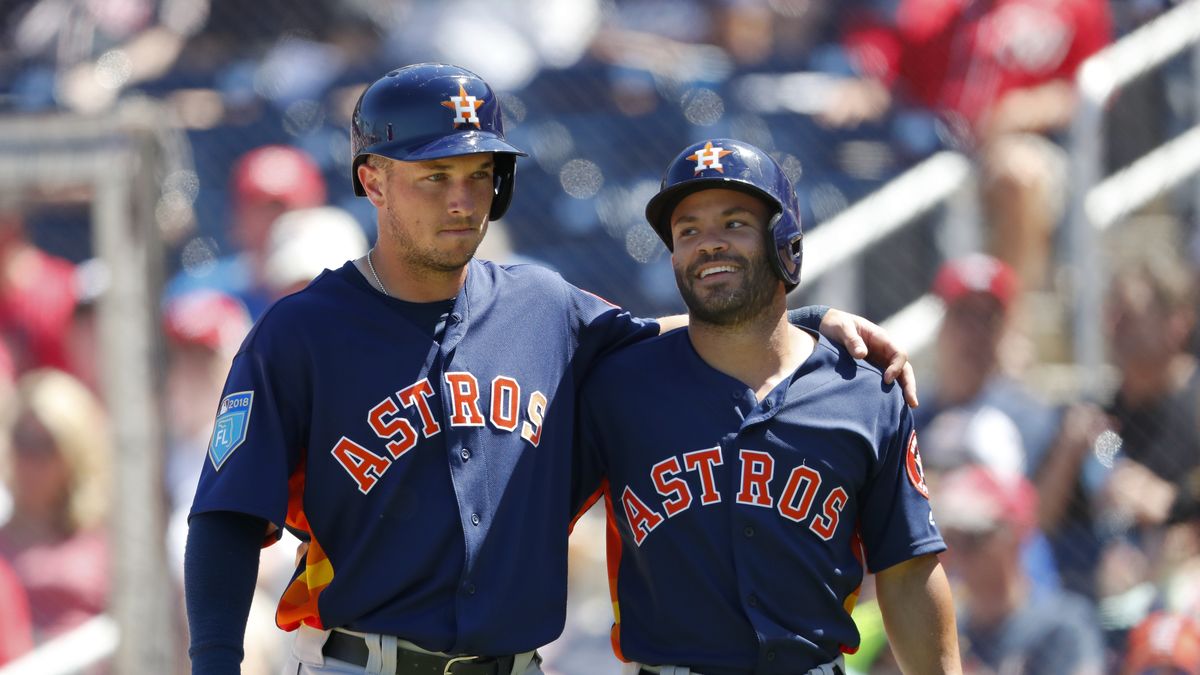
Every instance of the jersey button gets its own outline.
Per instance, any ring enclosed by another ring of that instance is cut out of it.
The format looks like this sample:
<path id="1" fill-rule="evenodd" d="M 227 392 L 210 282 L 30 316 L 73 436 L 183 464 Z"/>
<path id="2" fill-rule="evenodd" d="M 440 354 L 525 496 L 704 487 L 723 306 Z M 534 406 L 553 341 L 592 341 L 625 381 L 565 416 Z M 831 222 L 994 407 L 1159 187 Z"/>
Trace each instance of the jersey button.
<path id="1" fill-rule="evenodd" d="M 758 606 L 758 599 L 756 595 L 752 594 L 747 598 L 747 603 L 750 607 L 754 608 Z"/>
<path id="2" fill-rule="evenodd" d="M 753 537 L 755 533 L 755 529 L 750 526 L 744 527 L 744 535 L 748 538 Z"/>
<path id="3" fill-rule="evenodd" d="M 464 588 L 465 592 L 469 595 L 474 595 L 476 592 L 476 586 L 472 583 L 467 583 Z"/>
<path id="4" fill-rule="evenodd" d="M 462 448 L 460 453 L 461 457 L 464 462 L 470 459 L 471 455 L 469 448 Z"/>
<path id="5" fill-rule="evenodd" d="M 461 314 L 456 312 L 451 314 L 450 314 L 449 318 L 451 322 L 456 323 L 462 320 Z"/>
<path id="6" fill-rule="evenodd" d="M 775 661 L 776 657 L 776 652 L 774 651 L 768 651 L 766 655 L 766 657 L 767 661 L 771 662 Z"/>
<path id="7" fill-rule="evenodd" d="M 480 523 L 480 516 L 476 513 L 471 514 L 471 521 L 472 525 L 478 526 Z"/>

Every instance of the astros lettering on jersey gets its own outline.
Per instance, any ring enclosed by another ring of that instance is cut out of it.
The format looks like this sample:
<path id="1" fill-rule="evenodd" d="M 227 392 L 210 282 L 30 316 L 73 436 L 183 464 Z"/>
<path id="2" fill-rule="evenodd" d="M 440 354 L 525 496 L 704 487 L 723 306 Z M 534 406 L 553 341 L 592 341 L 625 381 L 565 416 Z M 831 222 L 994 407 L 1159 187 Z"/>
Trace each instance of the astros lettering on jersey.
<path id="1" fill-rule="evenodd" d="M 656 334 L 658 328 L 566 283 L 556 274 L 532 265 L 501 266 L 473 259 L 458 297 L 441 303 L 407 303 L 377 293 L 351 263 L 321 275 L 305 289 L 276 303 L 253 328 L 233 363 L 192 513 L 224 510 L 250 514 L 293 530 L 310 545 L 277 609 L 276 622 L 288 631 L 302 625 L 402 636 L 427 649 L 449 653 L 510 654 L 532 650 L 553 640 L 563 628 L 566 587 L 566 538 L 570 517 L 570 470 L 577 382 L 602 352 Z"/>
<path id="2" fill-rule="evenodd" d="M 881 372 L 821 338 L 807 361 L 759 402 L 751 388 L 706 364 L 693 348 L 684 328 L 621 350 L 598 365 L 581 392 L 575 504 L 601 484 L 609 512 L 609 573 L 616 620 L 611 638 L 619 657 L 641 663 L 686 665 L 705 673 L 801 673 L 858 648 L 859 637 L 850 615 L 864 574 L 946 548 L 932 518 L 911 417 L 898 388 L 882 385 Z"/>

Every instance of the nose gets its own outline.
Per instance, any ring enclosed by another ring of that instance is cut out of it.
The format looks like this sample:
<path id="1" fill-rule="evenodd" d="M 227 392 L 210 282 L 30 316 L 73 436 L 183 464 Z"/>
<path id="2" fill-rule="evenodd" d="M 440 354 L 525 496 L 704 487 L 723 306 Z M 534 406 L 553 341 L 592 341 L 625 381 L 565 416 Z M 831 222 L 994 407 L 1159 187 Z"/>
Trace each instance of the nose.
<path id="1" fill-rule="evenodd" d="M 476 211 L 478 199 L 470 180 L 456 180 L 447 194 L 447 209 L 449 214 L 456 217 L 468 217 L 473 215 Z"/>
<path id="2" fill-rule="evenodd" d="M 728 246 L 727 242 L 721 233 L 723 231 L 709 229 L 703 233 L 702 237 L 697 246 L 700 253 L 711 254 L 727 250 Z"/>

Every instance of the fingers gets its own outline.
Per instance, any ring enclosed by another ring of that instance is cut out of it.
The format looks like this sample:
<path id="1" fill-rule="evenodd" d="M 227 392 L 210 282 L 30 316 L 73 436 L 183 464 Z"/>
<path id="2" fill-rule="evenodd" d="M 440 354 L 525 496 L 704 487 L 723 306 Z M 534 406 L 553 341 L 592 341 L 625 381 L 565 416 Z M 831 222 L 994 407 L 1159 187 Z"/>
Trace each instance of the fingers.
<path id="1" fill-rule="evenodd" d="M 917 386 L 915 372 L 905 353 L 898 351 L 885 371 L 883 379 L 886 385 L 898 380 L 908 407 L 915 408 L 919 406 L 919 400 L 917 394 Z"/>
<path id="2" fill-rule="evenodd" d="M 883 328 L 861 317 L 830 308 L 826 313 L 821 325 L 821 331 L 827 337 L 844 345 L 854 358 L 867 360 L 875 366 L 884 368 L 884 382 L 890 385 L 898 380 L 907 404 L 914 408 L 919 405 L 915 372 L 909 362 L 907 353 L 898 347 Z"/>
<path id="3" fill-rule="evenodd" d="M 852 356 L 858 359 L 865 359 L 869 352 L 867 345 L 861 336 L 856 332 L 854 332 L 854 327 L 851 323 L 847 328 L 847 347 Z"/>

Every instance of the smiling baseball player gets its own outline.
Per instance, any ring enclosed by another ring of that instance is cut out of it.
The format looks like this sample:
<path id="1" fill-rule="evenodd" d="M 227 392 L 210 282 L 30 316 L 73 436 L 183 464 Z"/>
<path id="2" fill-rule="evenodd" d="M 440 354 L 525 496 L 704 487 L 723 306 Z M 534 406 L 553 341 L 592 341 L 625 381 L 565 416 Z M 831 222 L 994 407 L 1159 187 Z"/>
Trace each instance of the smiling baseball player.
<path id="1" fill-rule="evenodd" d="M 897 389 L 881 384 L 881 372 L 817 335 L 791 325 L 786 318 L 786 293 L 799 283 L 802 235 L 794 188 L 773 159 L 753 145 L 715 138 L 686 148 L 668 167 L 661 190 L 647 205 L 647 219 L 671 249 L 677 283 L 689 311 L 689 325 L 622 350 L 600 362 L 581 393 L 577 498 L 607 475 L 604 491 L 610 520 L 609 567 L 616 616 L 612 636 L 618 657 L 641 664 L 641 671 L 725 675 L 752 673 L 842 673 L 842 652 L 855 650 L 859 637 L 850 615 L 865 569 L 874 572 L 891 642 L 906 673 L 958 673 L 956 633 L 949 587 L 936 555 L 946 548 L 931 516 L 911 415 Z"/>

